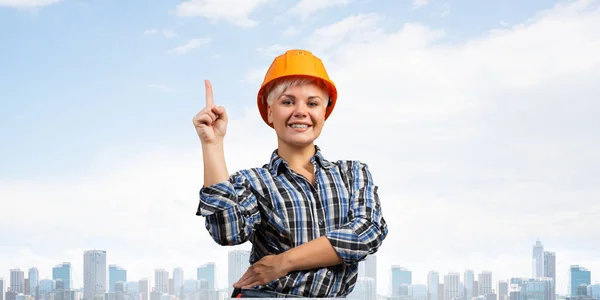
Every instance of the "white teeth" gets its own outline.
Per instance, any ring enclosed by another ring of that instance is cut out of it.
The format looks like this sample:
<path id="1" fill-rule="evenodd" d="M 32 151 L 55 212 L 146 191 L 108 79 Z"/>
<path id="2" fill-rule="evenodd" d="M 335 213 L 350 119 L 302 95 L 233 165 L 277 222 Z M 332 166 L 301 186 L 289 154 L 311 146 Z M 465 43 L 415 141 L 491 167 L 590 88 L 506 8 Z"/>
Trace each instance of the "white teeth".
<path id="1" fill-rule="evenodd" d="M 307 128 L 308 126 L 309 125 L 301 124 L 292 124 L 291 127 L 294 128 Z"/>

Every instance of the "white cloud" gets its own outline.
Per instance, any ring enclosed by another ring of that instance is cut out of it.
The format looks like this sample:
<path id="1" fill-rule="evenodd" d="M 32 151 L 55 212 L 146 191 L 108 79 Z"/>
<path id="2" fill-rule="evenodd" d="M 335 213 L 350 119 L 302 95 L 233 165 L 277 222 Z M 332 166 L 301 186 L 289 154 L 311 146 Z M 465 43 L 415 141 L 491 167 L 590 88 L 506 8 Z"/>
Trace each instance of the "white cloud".
<path id="1" fill-rule="evenodd" d="M 378 32 L 377 24 L 383 17 L 373 13 L 368 14 L 352 15 L 340 21 L 318 29 L 307 39 L 311 49 L 313 49 L 317 52 L 325 51 L 342 43 L 347 43 L 351 41 L 371 41 L 381 36 Z"/>
<path id="2" fill-rule="evenodd" d="M 17 8 L 22 8 L 27 9 L 38 8 L 51 5 L 56 4 L 62 1 L 63 0 L 0 0 L 0 7 L 3 6 Z"/>
<path id="3" fill-rule="evenodd" d="M 165 37 L 168 38 L 172 38 L 178 35 L 174 32 L 174 31 L 166 29 L 160 29 L 162 30 L 156 29 L 151 29 L 144 31 L 145 36 L 146 35 L 152 35 L 161 34 Z"/>
<path id="4" fill-rule="evenodd" d="M 570 264 L 578 264 L 600 271 L 600 263 L 596 258 L 600 237 L 600 207 L 596 201 L 600 195 L 600 140 L 598 133 L 600 58 L 600 38 L 594 29 L 600 28 L 600 9 L 588 0 L 561 4 L 522 24 L 498 29 L 459 43 L 446 41 L 444 32 L 411 22 L 395 32 L 382 29 L 377 15 L 358 15 L 315 31 L 309 39 L 339 88 L 340 99 L 318 143 L 330 159 L 359 159 L 368 163 L 380 188 L 381 201 L 391 233 L 378 254 L 378 292 L 387 294 L 390 264 L 401 264 L 413 270 L 413 281 L 425 281 L 427 270 L 436 269 L 440 272 L 492 269 L 494 280 L 531 275 L 531 247 L 538 236 L 550 251 L 557 252 L 557 274 L 564 274 Z M 32 182 L 0 181 L 0 199 L 12 200 L 0 212 L 0 228 L 20 228 L 10 240 L 17 243 L 25 236 L 38 243 L 71 249 L 102 246 L 112 252 L 110 260 L 125 265 L 133 278 L 152 277 L 153 267 L 187 266 L 186 274 L 193 274 L 195 267 L 204 261 L 216 261 L 220 268 L 220 286 L 225 286 L 226 249 L 215 246 L 208 236 L 201 218 L 194 216 L 202 175 L 200 146 L 191 123 L 191 111 L 187 144 L 166 149 L 160 141 L 157 148 L 123 157 L 124 149 L 103 150 L 89 167 L 88 175 L 66 180 Z M 263 165 L 276 145 L 272 130 L 261 122 L 253 102 L 249 100 L 244 118 L 230 120 L 226 148 L 229 171 Z M 29 268 L 34 262 L 57 263 L 82 256 L 59 253 L 44 254 L 8 252 L 0 258 L 0 270 L 16 267 Z M 54 243 L 46 242 L 48 232 L 70 232 L 70 239 L 58 237 Z M 262 66 L 249 77 L 261 79 L 268 66 Z M 558 292 L 565 293 L 567 279 L 559 276 Z M 153 250 L 144 256 L 136 255 L 135 247 Z M 599 280 L 598 272 L 592 272 L 592 281 Z M 34 249 L 21 242 L 19 249 Z M 92 222 L 109 218 L 110 222 Z"/>
<path id="5" fill-rule="evenodd" d="M 191 0 L 178 4 L 174 12 L 179 16 L 183 16 L 187 17 L 192 16 L 200 16 L 213 21 L 223 20 L 241 27 L 252 27 L 257 25 L 258 21 L 250 19 L 249 15 L 259 7 L 270 1 L 268 0 Z"/>
<path id="6" fill-rule="evenodd" d="M 178 55 L 182 55 L 187 53 L 192 50 L 208 44 L 211 42 L 211 38 L 193 38 L 195 39 L 190 39 L 186 44 L 179 46 L 176 47 L 168 51 L 170 53 L 174 53 Z"/>
<path id="7" fill-rule="evenodd" d="M 300 0 L 295 6 L 291 8 L 289 12 L 295 14 L 299 15 L 304 19 L 312 15 L 318 11 L 337 6 L 344 6 L 349 4 L 352 0 L 330 0 L 326 1 L 320 0 Z"/>

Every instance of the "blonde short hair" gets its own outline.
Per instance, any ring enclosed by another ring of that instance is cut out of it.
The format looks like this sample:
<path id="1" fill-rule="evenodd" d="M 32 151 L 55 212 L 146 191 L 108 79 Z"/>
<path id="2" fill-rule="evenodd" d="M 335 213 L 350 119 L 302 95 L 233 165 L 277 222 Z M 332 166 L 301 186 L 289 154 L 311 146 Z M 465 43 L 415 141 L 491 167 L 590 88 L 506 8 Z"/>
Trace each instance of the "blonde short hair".
<path id="1" fill-rule="evenodd" d="M 291 76 L 276 80 L 270 83 L 266 86 L 267 96 L 266 101 L 268 105 L 272 105 L 275 99 L 279 98 L 283 93 L 285 91 L 290 87 L 308 84 L 315 84 L 327 95 L 328 99 L 328 106 L 330 102 L 329 98 L 332 96 L 329 93 L 328 87 L 324 81 L 319 79 L 305 76 Z"/>

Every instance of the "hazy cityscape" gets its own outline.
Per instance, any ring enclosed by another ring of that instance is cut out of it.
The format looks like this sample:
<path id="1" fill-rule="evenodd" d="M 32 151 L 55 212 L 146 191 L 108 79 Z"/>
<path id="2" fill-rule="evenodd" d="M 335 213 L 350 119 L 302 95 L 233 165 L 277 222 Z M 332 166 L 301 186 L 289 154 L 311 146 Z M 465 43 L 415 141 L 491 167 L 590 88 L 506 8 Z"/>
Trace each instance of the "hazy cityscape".
<path id="1" fill-rule="evenodd" d="M 0 289 L 6 292 L 0 293 L 0 300 L 86 300 L 90 299 L 105 300 L 217 300 L 228 299 L 232 291 L 231 285 L 240 278 L 249 266 L 249 250 L 233 250 L 228 252 L 227 279 L 229 288 L 219 288 L 216 283 L 216 263 L 210 262 L 197 267 L 196 273 L 185 277 L 182 267 L 176 267 L 171 271 L 164 269 L 155 269 L 151 283 L 147 277 L 136 280 L 127 277 L 127 269 L 123 266 L 108 264 L 108 251 L 94 249 L 83 252 L 83 287 L 73 286 L 72 266 L 70 262 L 62 262 L 52 268 L 52 278 L 41 279 L 37 268 L 33 266 L 27 270 L 11 269 L 9 281 L 0 277 Z M 515 277 L 495 279 L 491 270 L 484 270 L 477 272 L 467 269 L 463 273 L 455 272 L 440 274 L 434 270 L 429 271 L 425 284 L 413 283 L 412 272 L 405 267 L 396 265 L 386 266 L 391 272 L 390 290 L 385 295 L 377 294 L 377 270 L 378 264 L 376 254 L 359 264 L 359 277 L 354 290 L 347 299 L 424 300 L 553 300 L 561 299 L 572 300 L 600 300 L 600 283 L 591 283 L 591 271 L 580 265 L 570 265 L 568 272 L 568 293 L 564 295 L 556 293 L 556 252 L 546 251 L 541 241 L 536 241 L 532 247 L 531 266 L 531 275 L 515 274 Z"/>

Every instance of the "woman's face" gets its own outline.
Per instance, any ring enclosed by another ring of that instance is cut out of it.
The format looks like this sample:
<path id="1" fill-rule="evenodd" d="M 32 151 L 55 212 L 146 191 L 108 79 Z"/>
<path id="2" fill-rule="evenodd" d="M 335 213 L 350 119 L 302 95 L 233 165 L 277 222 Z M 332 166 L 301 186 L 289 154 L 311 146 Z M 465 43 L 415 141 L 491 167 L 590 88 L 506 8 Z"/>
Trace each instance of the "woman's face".
<path id="1" fill-rule="evenodd" d="M 268 108 L 268 119 L 272 124 L 278 136 L 279 141 L 291 146 L 299 147 L 312 145 L 320 134 L 325 120 L 325 116 L 328 99 L 327 93 L 314 84 L 306 84 L 302 85 L 291 86 L 285 90 L 279 98 L 274 99 L 273 103 Z"/>

